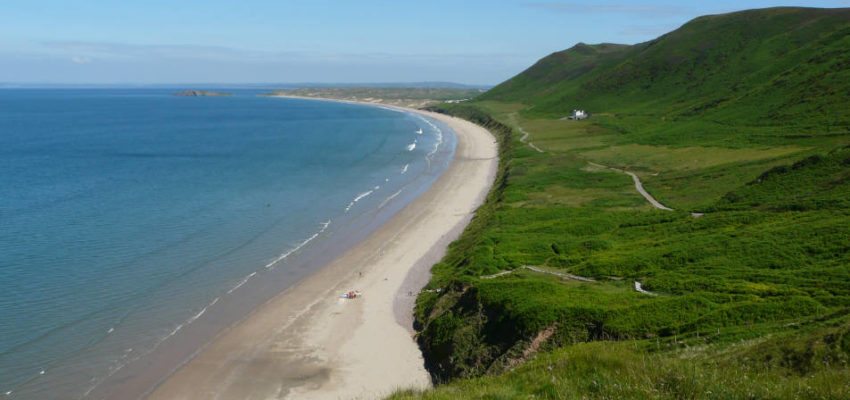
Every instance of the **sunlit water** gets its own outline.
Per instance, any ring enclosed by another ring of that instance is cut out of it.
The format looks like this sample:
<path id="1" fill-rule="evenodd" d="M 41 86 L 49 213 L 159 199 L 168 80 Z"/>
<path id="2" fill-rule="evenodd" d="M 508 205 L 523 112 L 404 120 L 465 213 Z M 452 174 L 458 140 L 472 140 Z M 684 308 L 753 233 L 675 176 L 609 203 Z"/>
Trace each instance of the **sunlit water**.
<path id="1" fill-rule="evenodd" d="M 169 341 L 182 340 L 188 343 L 175 360 L 185 359 L 219 331 L 349 247 L 426 189 L 446 167 L 454 150 L 454 137 L 445 126 L 429 119 L 384 108 L 328 102 L 261 97 L 245 91 L 229 97 L 175 97 L 168 91 L 146 90 L 0 90 L 0 395 L 10 391 L 9 398 L 78 398 L 103 385 L 121 385 L 109 380 L 144 360 Z"/>

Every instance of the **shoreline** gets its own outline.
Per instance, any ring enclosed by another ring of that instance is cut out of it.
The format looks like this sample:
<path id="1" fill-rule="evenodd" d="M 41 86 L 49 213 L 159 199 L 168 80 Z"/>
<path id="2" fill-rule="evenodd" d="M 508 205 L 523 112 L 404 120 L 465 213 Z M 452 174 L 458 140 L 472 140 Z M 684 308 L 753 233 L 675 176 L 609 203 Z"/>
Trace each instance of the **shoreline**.
<path id="1" fill-rule="evenodd" d="M 412 338 L 412 312 L 415 296 L 428 281 L 431 266 L 442 258 L 448 245 L 458 237 L 488 193 L 494 179 L 498 161 L 496 139 L 485 129 L 470 122 L 440 114 L 377 103 L 289 96 L 274 96 L 317 101 L 332 101 L 383 107 L 428 116 L 447 124 L 455 133 L 457 145 L 452 163 L 428 190 L 414 200 L 372 234 L 324 267 L 254 310 L 241 322 L 226 330 L 151 392 L 150 399 L 203 399 L 294 398 L 303 399 L 372 398 L 388 394 L 398 388 L 425 388 L 431 384 L 418 346 Z M 339 294 L 349 290 L 360 290 L 364 296 L 351 300 L 340 299 Z"/>

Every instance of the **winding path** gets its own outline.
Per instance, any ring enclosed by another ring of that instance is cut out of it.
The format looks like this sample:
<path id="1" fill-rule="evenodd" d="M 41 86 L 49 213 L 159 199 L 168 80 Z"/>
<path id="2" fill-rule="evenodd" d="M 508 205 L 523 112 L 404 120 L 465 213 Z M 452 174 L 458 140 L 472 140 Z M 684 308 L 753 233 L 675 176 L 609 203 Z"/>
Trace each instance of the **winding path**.
<path id="1" fill-rule="evenodd" d="M 538 267 L 528 265 L 524 265 L 513 270 L 506 270 L 492 275 L 480 276 L 480 279 L 493 279 L 511 274 L 521 269 L 525 269 L 540 273 L 552 275 L 567 279 L 575 280 L 585 282 L 597 282 L 594 279 L 571 274 L 546 270 Z M 642 294 L 650 296 L 658 296 L 658 294 L 644 289 L 641 282 L 637 281 L 634 281 L 634 290 Z"/>
<path id="2" fill-rule="evenodd" d="M 553 275 L 558 276 L 564 278 L 586 282 L 595 282 L 595 280 L 591 278 L 583 277 L 567 273 L 563 273 L 545 270 L 538 267 L 530 266 L 521 267 L 535 272 Z"/>
<path id="3" fill-rule="evenodd" d="M 531 142 L 527 140 L 530 135 L 530 133 L 526 131 L 520 126 L 517 123 L 517 127 L 522 134 L 523 132 L 523 135 L 520 139 L 521 143 L 525 143 L 533 149 L 539 152 L 540 153 L 544 153 L 544 151 L 539 148 Z"/>
<path id="4" fill-rule="evenodd" d="M 587 162 L 591 165 L 601 168 L 608 169 L 626 174 L 632 177 L 636 188 L 639 193 L 654 207 L 661 210 L 670 211 L 674 211 L 673 209 L 666 206 L 657 200 L 650 194 L 646 191 L 637 175 L 631 172 L 620 169 L 615 168 L 592 162 Z"/>
<path id="5" fill-rule="evenodd" d="M 530 137 L 530 133 L 525 130 L 518 122 L 516 117 L 516 113 L 510 113 L 509 118 L 512 122 L 522 134 L 519 140 L 523 143 L 527 144 L 530 147 L 540 153 L 546 153 L 527 139 Z"/>
<path id="6" fill-rule="evenodd" d="M 635 281 L 634 284 L 634 288 L 637 292 L 648 295 L 653 296 L 657 296 L 657 294 L 643 289 L 642 284 L 641 282 Z"/>
<path id="7" fill-rule="evenodd" d="M 510 274 L 514 272 L 514 270 L 506 270 L 495 274 L 483 276 L 480 276 L 480 279 L 493 279 L 506 275 Z"/>
<path id="8" fill-rule="evenodd" d="M 527 269 L 536 272 L 545 274 L 554 275 L 563 278 L 586 282 L 596 282 L 594 279 L 571 274 L 546 270 L 538 267 L 526 265 L 518 268 L 514 270 L 509 270 L 503 271 L 492 275 L 482 276 L 481 275 L 480 279 L 492 279 L 497 278 L 501 276 L 507 275 L 512 273 L 519 269 Z"/>

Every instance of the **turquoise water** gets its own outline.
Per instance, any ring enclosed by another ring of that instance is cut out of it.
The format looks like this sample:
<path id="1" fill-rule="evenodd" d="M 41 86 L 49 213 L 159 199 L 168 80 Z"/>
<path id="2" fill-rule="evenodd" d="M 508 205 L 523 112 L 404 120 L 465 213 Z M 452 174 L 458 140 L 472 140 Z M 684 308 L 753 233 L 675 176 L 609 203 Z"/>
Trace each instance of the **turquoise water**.
<path id="1" fill-rule="evenodd" d="M 11 391 L 11 398 L 81 398 L 110 386 L 137 385 L 139 391 L 183 362 L 216 333 L 364 237 L 428 187 L 446 167 L 454 151 L 454 137 L 443 124 L 419 116 L 376 107 L 328 102 L 260 97 L 248 91 L 229 97 L 183 98 L 158 90 L 0 90 L 0 393 Z M 168 348 L 168 358 L 156 354 Z M 148 379 L 132 382 L 138 374 Z"/>

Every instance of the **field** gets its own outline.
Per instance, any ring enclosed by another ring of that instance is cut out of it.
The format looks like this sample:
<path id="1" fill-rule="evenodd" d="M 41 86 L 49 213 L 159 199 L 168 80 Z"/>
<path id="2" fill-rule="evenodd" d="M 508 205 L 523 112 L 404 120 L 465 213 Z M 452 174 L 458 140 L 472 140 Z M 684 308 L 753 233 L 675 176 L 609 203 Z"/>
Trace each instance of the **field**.
<path id="1" fill-rule="evenodd" d="M 423 393 L 398 392 L 396 398 L 850 398 L 850 145 L 850 134 L 837 110 L 850 104 L 846 94 L 806 100 L 805 107 L 829 112 L 795 114 L 791 120 L 776 115 L 773 108 L 781 100 L 800 98 L 800 83 L 775 85 L 785 59 L 740 77 L 734 98 L 697 112 L 683 103 L 713 102 L 717 91 L 698 87 L 686 93 L 673 87 L 692 74 L 705 74 L 706 83 L 725 78 L 696 62 L 683 69 L 679 60 L 653 59 L 661 49 L 667 54 L 691 45 L 694 32 L 725 31 L 733 39 L 750 33 L 742 18 L 767 28 L 784 21 L 801 24 L 797 36 L 812 36 L 819 46 L 805 46 L 791 58 L 808 58 L 812 70 L 823 71 L 814 65 L 832 65 L 832 72 L 817 78 L 829 82 L 847 72 L 819 54 L 845 44 L 850 13 L 778 9 L 699 19 L 652 43 L 632 47 L 582 46 L 549 57 L 523 73 L 468 103 L 435 105 L 434 110 L 460 116 L 490 128 L 501 140 L 501 162 L 496 186 L 464 234 L 433 269 L 432 281 L 418 297 L 416 315 L 419 343 L 438 389 Z M 766 36 L 735 44 L 756 53 L 798 37 L 766 28 Z M 729 43 L 711 43 L 707 59 L 716 59 L 720 48 L 729 69 L 751 67 L 750 58 L 728 53 Z M 578 97 L 592 106 L 589 120 L 572 121 L 562 118 Z M 637 175 L 648 192 L 673 211 L 654 208 L 636 189 L 626 171 Z M 661 77 L 633 66 L 668 72 Z M 590 58 L 591 68 L 581 67 Z"/>
<path id="2" fill-rule="evenodd" d="M 653 41 L 631 46 L 582 44 L 546 57 L 527 70 L 469 102 L 433 105 L 432 110 L 460 116 L 489 128 L 500 139 L 500 167 L 496 185 L 465 232 L 433 270 L 433 277 L 416 302 L 417 339 L 438 388 L 423 393 L 399 392 L 394 398 L 456 399 L 473 398 L 850 398 L 850 119 L 850 10 L 779 8 L 701 17 Z M 640 194 L 628 172 L 639 178 L 647 192 L 669 209 L 655 208 Z M 574 108 L 588 109 L 591 118 L 579 122 L 563 118 Z"/>
<path id="3" fill-rule="evenodd" d="M 560 349 L 507 375 L 454 383 L 428 394 L 424 398 L 482 397 L 509 398 L 518 393 L 550 393 L 555 398 L 582 397 L 593 381 L 599 398 L 622 395 L 679 398 L 683 390 L 737 397 L 745 392 L 777 397 L 850 395 L 847 384 L 823 386 L 817 382 L 849 377 L 850 320 L 850 148 L 832 148 L 832 140 L 800 146 L 717 147 L 628 144 L 614 132 L 593 123 L 518 117 L 514 105 L 478 102 L 471 106 L 449 106 L 447 113 L 493 116 L 491 123 L 507 132 L 501 184 L 463 238 L 452 246 L 450 254 L 436 266 L 428 289 L 441 289 L 441 293 L 423 292 L 418 300 L 419 339 L 434 377 L 440 381 L 498 374 L 521 365 L 541 332 L 554 331 L 533 352 Z M 631 178 L 616 171 L 591 167 L 594 162 L 638 172 L 649 192 L 678 211 L 655 210 L 635 190 Z M 531 265 L 593 279 L 588 283 L 523 268 Z M 609 361 L 577 373 L 572 357 Z M 547 362 L 557 366 L 548 372 L 560 385 L 541 378 L 541 364 Z M 519 141 L 520 126 L 542 153 Z M 659 391 L 668 378 L 684 386 Z M 624 382 L 612 377 L 635 368 Z M 824 347 L 825 356 L 811 353 L 811 347 Z M 654 296 L 634 290 L 636 281 Z M 598 340 L 615 343 L 614 347 L 594 345 Z M 741 373 L 760 377 L 741 382 Z M 727 372 L 727 365 L 736 366 L 738 372 Z M 600 385 L 597 375 L 609 376 Z"/>

